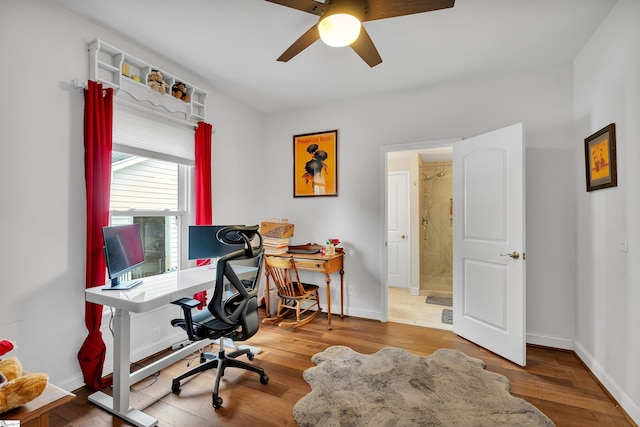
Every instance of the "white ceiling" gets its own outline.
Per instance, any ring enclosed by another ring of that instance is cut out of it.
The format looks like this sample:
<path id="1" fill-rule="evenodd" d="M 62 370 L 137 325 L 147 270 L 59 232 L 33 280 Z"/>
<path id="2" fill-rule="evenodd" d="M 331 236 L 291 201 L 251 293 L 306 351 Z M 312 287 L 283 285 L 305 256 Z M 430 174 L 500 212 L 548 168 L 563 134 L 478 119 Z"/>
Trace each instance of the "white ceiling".
<path id="1" fill-rule="evenodd" d="M 54 0 L 65 7 L 150 50 L 172 59 L 207 80 L 214 88 L 264 112 L 277 112 L 376 93 L 431 85 L 465 75 L 545 66 L 572 60 L 613 6 L 617 0 L 456 0 L 454 8 L 364 23 L 384 62 L 371 69 L 349 48 L 331 48 L 318 41 L 287 63 L 276 62 L 276 58 L 318 19 L 313 15 L 261 0 Z"/>

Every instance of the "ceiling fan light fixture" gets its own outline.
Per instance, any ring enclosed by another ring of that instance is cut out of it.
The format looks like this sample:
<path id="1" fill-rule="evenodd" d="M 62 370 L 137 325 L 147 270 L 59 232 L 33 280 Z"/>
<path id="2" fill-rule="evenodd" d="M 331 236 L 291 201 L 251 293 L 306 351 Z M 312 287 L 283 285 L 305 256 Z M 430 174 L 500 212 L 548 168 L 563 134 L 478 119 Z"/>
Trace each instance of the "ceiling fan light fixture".
<path id="1" fill-rule="evenodd" d="M 321 40 L 326 44 L 333 47 L 342 47 L 350 45 L 357 40 L 360 34 L 361 27 L 361 23 L 359 19 L 352 15 L 347 13 L 335 13 L 321 19 L 318 25 L 318 28 Z"/>

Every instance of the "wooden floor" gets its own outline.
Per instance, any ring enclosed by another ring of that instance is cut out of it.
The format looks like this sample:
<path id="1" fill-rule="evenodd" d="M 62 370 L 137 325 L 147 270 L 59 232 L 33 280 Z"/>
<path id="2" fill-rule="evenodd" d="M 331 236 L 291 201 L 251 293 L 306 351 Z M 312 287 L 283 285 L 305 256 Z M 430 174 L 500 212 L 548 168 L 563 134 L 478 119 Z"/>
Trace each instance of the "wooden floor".
<path id="1" fill-rule="evenodd" d="M 439 348 L 453 348 L 485 361 L 487 370 L 505 375 L 512 384 L 511 393 L 528 401 L 541 410 L 559 426 L 633 426 L 572 352 L 527 347 L 527 367 L 523 368 L 504 360 L 448 331 L 401 324 L 332 316 L 333 331 L 326 331 L 326 314 L 299 330 L 284 329 L 273 325 L 261 325 L 260 331 L 246 343 L 262 349 L 252 362 L 264 368 L 270 379 L 268 385 L 262 385 L 257 374 L 231 368 L 226 370 L 219 394 L 224 400 L 223 407 L 215 411 L 211 405 L 211 389 L 215 375 L 215 370 L 200 374 L 184 384 L 179 395 L 171 393 L 171 378 L 187 370 L 187 364 L 199 363 L 197 357 L 181 361 L 152 377 L 132 386 L 131 405 L 158 419 L 160 427 L 254 426 L 296 426 L 292 413 L 293 405 L 311 389 L 301 376 L 304 370 L 314 365 L 310 360 L 311 356 L 333 345 L 346 345 L 359 352 L 369 354 L 387 346 L 400 347 L 417 355 L 429 355 Z M 87 401 L 88 390 L 79 389 L 75 400 L 55 410 L 50 416 L 51 427 L 65 426 L 126 426 L 130 425 Z"/>

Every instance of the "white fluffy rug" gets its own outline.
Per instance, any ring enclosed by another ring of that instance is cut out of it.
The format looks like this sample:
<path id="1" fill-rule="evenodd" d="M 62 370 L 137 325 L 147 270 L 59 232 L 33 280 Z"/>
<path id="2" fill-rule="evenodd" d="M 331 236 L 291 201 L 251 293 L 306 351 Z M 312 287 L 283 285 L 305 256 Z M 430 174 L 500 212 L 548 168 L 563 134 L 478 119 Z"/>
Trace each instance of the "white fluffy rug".
<path id="1" fill-rule="evenodd" d="M 372 355 L 362 355 L 345 346 L 333 346 L 313 356 L 312 360 L 317 366 L 307 369 L 302 376 L 310 384 L 312 391 L 297 402 L 293 409 L 293 416 L 301 427 L 316 426 L 467 426 L 471 427 L 496 426 L 555 426 L 552 422 L 535 407 L 522 399 L 510 395 L 510 382 L 503 375 L 486 371 L 484 362 L 456 350 L 442 349 L 427 357 L 413 355 L 399 348 L 385 348 Z"/>

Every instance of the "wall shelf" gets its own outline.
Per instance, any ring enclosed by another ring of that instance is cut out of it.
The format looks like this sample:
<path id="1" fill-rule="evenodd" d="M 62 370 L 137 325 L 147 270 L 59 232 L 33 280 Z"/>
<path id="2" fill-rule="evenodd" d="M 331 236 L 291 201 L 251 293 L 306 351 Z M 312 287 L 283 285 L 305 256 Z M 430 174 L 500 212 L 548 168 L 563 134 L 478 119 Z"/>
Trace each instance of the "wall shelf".
<path id="1" fill-rule="evenodd" d="M 89 78 L 105 86 L 113 88 L 116 96 L 129 102 L 181 119 L 194 122 L 204 121 L 205 115 L 207 92 L 176 76 L 124 52 L 100 40 L 96 39 L 88 44 L 89 56 Z M 164 93 L 153 89 L 147 84 L 149 75 L 153 70 L 157 70 L 161 73 L 166 84 Z M 185 101 L 172 95 L 172 88 L 178 81 L 184 85 L 189 99 Z"/>

